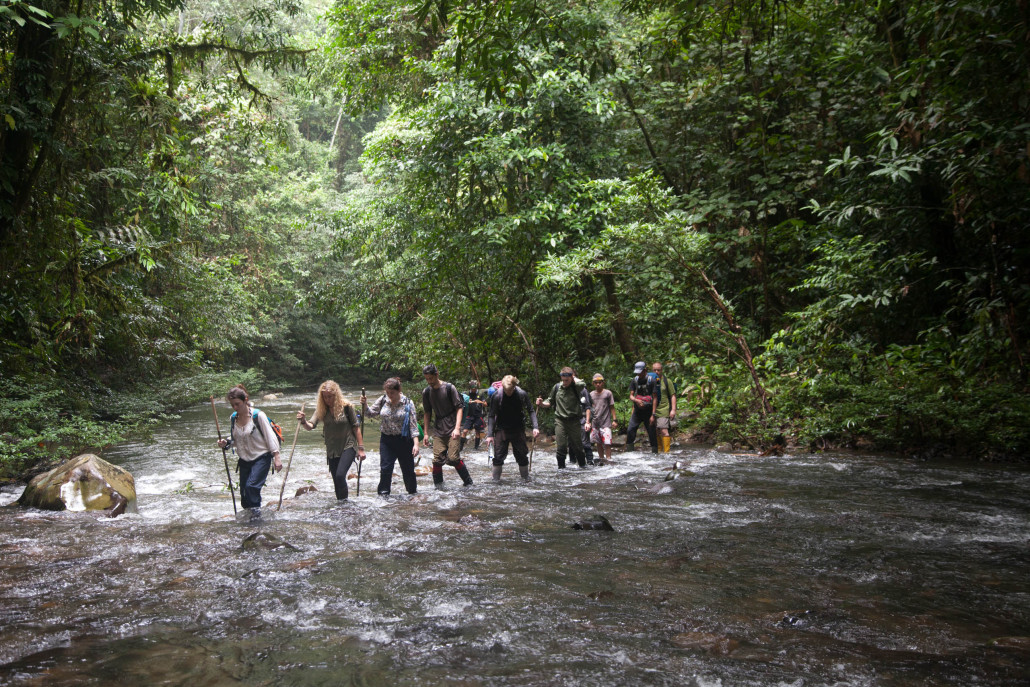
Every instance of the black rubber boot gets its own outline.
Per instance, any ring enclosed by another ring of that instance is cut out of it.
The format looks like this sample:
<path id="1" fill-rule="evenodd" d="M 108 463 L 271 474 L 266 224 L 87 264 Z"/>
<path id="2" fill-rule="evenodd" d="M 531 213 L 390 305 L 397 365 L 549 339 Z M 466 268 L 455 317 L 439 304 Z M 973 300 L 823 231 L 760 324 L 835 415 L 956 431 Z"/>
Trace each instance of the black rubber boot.
<path id="1" fill-rule="evenodd" d="M 531 481 L 529 465 L 519 465 L 519 471 L 521 476 L 524 481 Z"/>
<path id="2" fill-rule="evenodd" d="M 462 480 L 465 486 L 471 486 L 473 482 L 468 470 L 463 461 L 459 461 L 455 466 L 455 468 L 459 476 Z"/>
<path id="3" fill-rule="evenodd" d="M 557 451 L 556 454 L 556 458 L 559 470 L 565 469 L 566 465 L 566 456 L 565 452 Z"/>
<path id="4" fill-rule="evenodd" d="M 434 464 L 432 468 L 432 475 L 435 488 L 439 490 L 443 488 L 443 476 L 442 465 Z"/>
<path id="5" fill-rule="evenodd" d="M 501 477 L 503 466 L 498 465 L 494 465 L 492 468 L 492 479 L 495 483 L 499 483 L 501 481 Z"/>
<path id="6" fill-rule="evenodd" d="M 462 436 L 460 440 L 459 452 L 463 451 L 465 446 L 467 442 L 467 437 L 463 436 Z"/>
<path id="7" fill-rule="evenodd" d="M 381 471 L 380 480 L 377 490 L 378 494 L 382 496 L 389 496 L 391 490 L 392 474 L 392 470 L 388 471 Z"/>

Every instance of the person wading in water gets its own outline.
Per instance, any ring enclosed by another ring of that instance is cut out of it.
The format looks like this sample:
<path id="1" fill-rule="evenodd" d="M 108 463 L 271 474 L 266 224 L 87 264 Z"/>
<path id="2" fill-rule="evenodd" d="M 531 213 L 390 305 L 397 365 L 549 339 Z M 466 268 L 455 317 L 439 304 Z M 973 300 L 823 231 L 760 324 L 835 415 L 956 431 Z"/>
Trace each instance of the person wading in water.
<path id="1" fill-rule="evenodd" d="M 492 464 L 492 480 L 499 483 L 504 462 L 510 445 L 523 480 L 529 481 L 529 451 L 525 441 L 525 422 L 527 418 L 531 419 L 533 439 L 539 435 L 537 415 L 530 401 L 528 393 L 518 386 L 519 380 L 510 374 L 502 378 L 502 391 L 494 394 L 491 398 L 488 411 L 487 444 L 497 441 Z"/>
<path id="2" fill-rule="evenodd" d="M 390 378 L 383 384 L 384 394 L 369 408 L 365 395 L 361 397 L 362 408 L 367 417 L 380 419 L 380 480 L 377 491 L 380 496 L 390 495 L 394 463 L 399 464 L 405 488 L 409 494 L 415 494 L 417 489 L 414 461 L 419 452 L 418 440 L 417 411 L 412 401 L 401 393 L 401 384 L 399 378 Z"/>
<path id="3" fill-rule="evenodd" d="M 582 431 L 591 432 L 590 407 L 586 408 L 586 423 L 581 426 L 580 419 L 583 414 L 583 398 L 585 386 L 583 382 L 575 383 L 572 367 L 564 367 L 560 373 L 561 380 L 552 389 L 546 402 L 540 396 L 536 400 L 536 405 L 548 408 L 554 407 L 555 417 L 556 459 L 560 470 L 565 468 L 567 454 L 582 468 L 586 467 L 582 438 Z"/>
<path id="4" fill-rule="evenodd" d="M 242 383 L 230 390 L 226 397 L 234 412 L 230 419 L 230 439 L 222 439 L 217 443 L 221 447 L 233 447 L 238 458 L 239 482 L 241 498 L 241 504 L 244 509 L 258 509 L 261 504 L 261 491 L 264 485 L 270 468 L 273 464 L 276 471 L 280 471 L 282 466 L 279 449 L 279 441 L 266 414 L 262 411 L 252 409 L 248 402 L 250 397 Z"/>
<path id="5" fill-rule="evenodd" d="M 433 458 L 432 473 L 434 485 L 437 489 L 443 488 L 443 466 L 445 462 L 455 468 L 466 487 L 472 485 L 473 481 L 466 466 L 460 458 L 461 426 L 464 405 L 461 396 L 454 385 L 440 380 L 436 365 L 430 364 L 425 366 L 423 372 L 427 385 L 423 391 L 422 398 L 425 432 L 424 445 L 428 447 L 431 433 L 433 438 Z"/>
<path id="6" fill-rule="evenodd" d="M 348 498 L 347 474 L 355 460 L 363 461 L 366 455 L 357 415 L 354 406 L 345 400 L 338 384 L 329 379 L 320 386 L 313 421 L 308 423 L 303 412 L 297 412 L 297 419 L 306 430 L 312 430 L 321 422 L 323 426 L 323 436 L 325 441 L 328 467 L 333 481 L 337 500 L 342 502 Z"/>

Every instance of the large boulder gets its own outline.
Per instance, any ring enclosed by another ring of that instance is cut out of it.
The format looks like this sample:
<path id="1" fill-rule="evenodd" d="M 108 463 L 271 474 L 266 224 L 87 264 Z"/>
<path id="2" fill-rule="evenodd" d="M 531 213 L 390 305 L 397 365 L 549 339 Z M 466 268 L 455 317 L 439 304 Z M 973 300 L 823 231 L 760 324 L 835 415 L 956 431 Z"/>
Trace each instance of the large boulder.
<path id="1" fill-rule="evenodd" d="M 107 462 L 93 454 L 82 454 L 53 469 L 33 478 L 18 501 L 20 505 L 48 510 L 95 511 L 107 511 L 112 516 L 127 512 L 137 512 L 136 495 L 133 476 L 128 471 Z"/>

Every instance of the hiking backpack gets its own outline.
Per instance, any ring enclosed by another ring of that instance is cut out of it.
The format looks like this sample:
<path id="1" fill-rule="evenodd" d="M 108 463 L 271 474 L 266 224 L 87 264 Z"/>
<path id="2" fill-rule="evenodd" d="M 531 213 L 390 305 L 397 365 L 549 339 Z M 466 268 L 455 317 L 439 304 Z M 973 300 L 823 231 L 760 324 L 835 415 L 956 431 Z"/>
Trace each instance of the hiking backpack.
<path id="1" fill-rule="evenodd" d="M 272 431 L 278 442 L 278 447 L 272 447 L 273 449 L 281 447 L 283 443 L 283 431 L 281 426 L 266 415 Z M 258 409 L 252 407 L 252 432 L 256 430 L 259 413 Z M 233 412 L 230 417 L 230 431 L 229 436 L 232 438 L 237 416 L 237 412 Z"/>

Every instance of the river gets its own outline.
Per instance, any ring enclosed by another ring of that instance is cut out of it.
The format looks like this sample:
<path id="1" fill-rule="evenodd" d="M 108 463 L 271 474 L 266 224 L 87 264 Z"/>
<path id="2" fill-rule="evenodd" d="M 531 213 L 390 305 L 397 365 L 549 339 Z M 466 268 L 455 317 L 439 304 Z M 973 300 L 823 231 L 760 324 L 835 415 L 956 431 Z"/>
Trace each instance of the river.
<path id="1" fill-rule="evenodd" d="M 265 518 L 259 525 L 234 520 L 209 404 L 198 404 L 157 429 L 151 441 L 118 445 L 103 455 L 136 477 L 139 513 L 112 518 L 0 507 L 0 685 L 168 684 L 173 685 L 738 685 L 1026 685 L 1030 669 L 1030 471 L 1021 466 L 927 463 L 887 456 L 825 453 L 769 457 L 727 454 L 700 447 L 677 447 L 671 455 L 616 454 L 617 465 L 557 472 L 552 448 L 535 451 L 532 483 L 522 484 L 510 457 L 500 486 L 490 483 L 486 451 L 465 451 L 475 485 L 466 489 L 448 466 L 445 491 L 434 491 L 430 476 L 419 476 L 419 495 L 407 498 L 397 475 L 391 499 L 375 497 L 378 463 L 376 423 L 366 424 L 370 461 L 362 473 L 361 495 L 336 504 L 319 430 L 300 433 L 281 512 L 273 512 L 283 477 L 273 476 L 264 490 Z M 257 404 L 285 427 L 284 463 L 296 428 L 292 414 L 315 392 Z M 274 535 L 297 549 L 244 549 L 242 540 L 256 532 Z M 573 530 L 571 524 L 605 515 L 614 532 Z M 674 459 L 687 463 L 692 474 L 663 482 Z M 0 506 L 14 502 L 21 488 L 0 492 Z M 319 491 L 289 499 L 307 483 Z M 229 408 L 220 407 L 224 432 Z"/>

